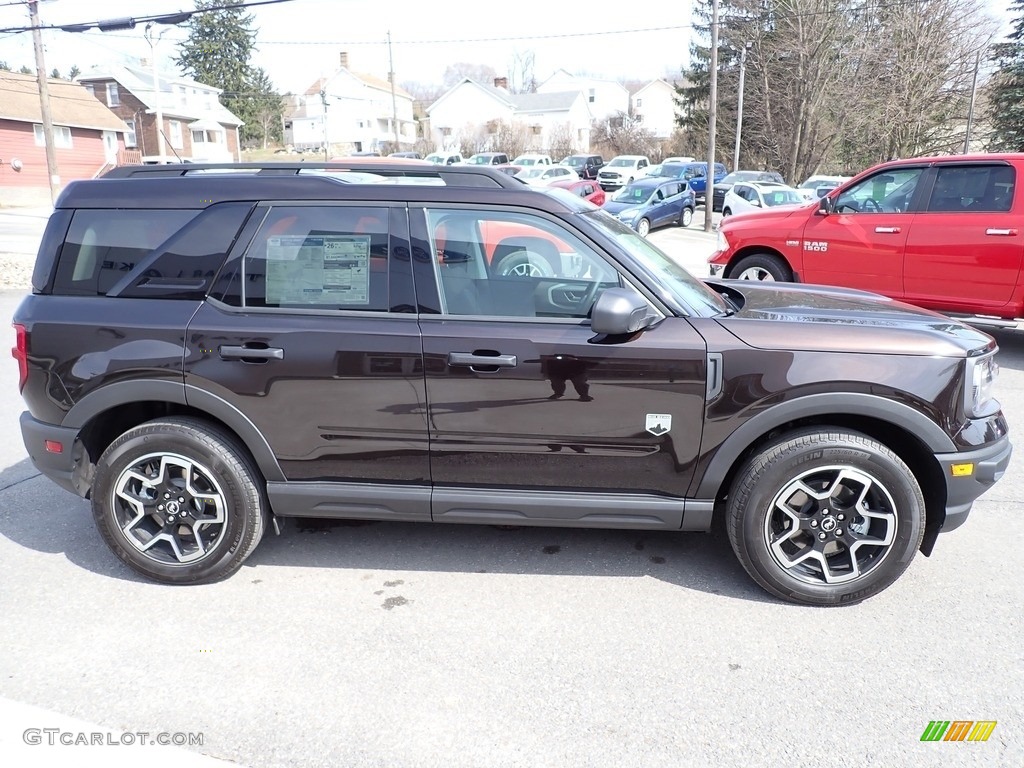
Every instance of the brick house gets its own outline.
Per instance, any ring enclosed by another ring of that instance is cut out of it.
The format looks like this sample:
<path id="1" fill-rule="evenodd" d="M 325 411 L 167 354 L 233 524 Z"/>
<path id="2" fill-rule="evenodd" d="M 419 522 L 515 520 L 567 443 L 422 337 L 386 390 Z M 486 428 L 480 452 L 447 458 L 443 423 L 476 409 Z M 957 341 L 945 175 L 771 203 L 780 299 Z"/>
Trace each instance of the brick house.
<path id="1" fill-rule="evenodd" d="M 107 106 L 127 123 L 126 146 L 138 149 L 144 162 L 230 162 L 240 160 L 239 128 L 243 122 L 218 102 L 221 90 L 171 72 L 154 72 L 152 66 L 144 60 L 138 65 L 103 65 L 79 76 L 77 80 L 101 102 Z M 163 152 L 158 138 L 156 112 L 161 111 L 163 134 Z"/>

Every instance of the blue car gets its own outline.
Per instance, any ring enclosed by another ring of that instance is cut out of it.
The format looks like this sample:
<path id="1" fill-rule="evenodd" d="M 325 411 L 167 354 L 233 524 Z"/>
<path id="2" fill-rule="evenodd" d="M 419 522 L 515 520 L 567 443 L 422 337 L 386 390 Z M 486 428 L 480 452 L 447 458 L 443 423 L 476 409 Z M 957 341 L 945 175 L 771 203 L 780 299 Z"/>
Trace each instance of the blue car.
<path id="1" fill-rule="evenodd" d="M 695 206 L 694 194 L 686 181 L 661 177 L 648 177 L 632 182 L 608 198 L 602 208 L 643 236 L 656 227 L 671 224 L 687 227 L 692 222 Z"/>
<path id="2" fill-rule="evenodd" d="M 692 162 L 688 163 L 664 163 L 660 175 L 683 179 L 688 181 L 698 204 L 703 203 L 705 197 L 707 182 L 707 162 Z M 722 181 L 728 172 L 723 163 L 714 163 L 714 183 L 717 184 Z"/>

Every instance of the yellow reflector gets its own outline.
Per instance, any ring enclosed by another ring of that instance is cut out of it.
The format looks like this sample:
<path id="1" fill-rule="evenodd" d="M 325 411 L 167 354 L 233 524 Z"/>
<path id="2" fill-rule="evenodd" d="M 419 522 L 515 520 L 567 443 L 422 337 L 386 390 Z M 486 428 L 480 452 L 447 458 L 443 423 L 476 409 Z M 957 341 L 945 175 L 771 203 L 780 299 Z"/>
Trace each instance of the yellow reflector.
<path id="1" fill-rule="evenodd" d="M 973 473 L 974 464 L 972 463 L 951 464 L 951 473 L 954 477 L 969 476 Z"/>

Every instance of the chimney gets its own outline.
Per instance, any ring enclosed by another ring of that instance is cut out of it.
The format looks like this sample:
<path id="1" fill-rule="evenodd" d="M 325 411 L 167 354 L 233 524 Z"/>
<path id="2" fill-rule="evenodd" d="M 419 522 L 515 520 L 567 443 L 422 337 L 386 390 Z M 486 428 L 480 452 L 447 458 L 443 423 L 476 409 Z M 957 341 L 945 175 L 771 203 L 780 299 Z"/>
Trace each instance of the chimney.
<path id="1" fill-rule="evenodd" d="M 507 89 L 508 85 L 508 81 L 507 77 L 495 77 L 493 83 L 494 81 L 494 87 L 499 88 Z"/>
<path id="2" fill-rule="evenodd" d="M 348 69 L 349 65 L 349 59 L 347 50 L 340 52 L 340 66 L 343 68 Z"/>

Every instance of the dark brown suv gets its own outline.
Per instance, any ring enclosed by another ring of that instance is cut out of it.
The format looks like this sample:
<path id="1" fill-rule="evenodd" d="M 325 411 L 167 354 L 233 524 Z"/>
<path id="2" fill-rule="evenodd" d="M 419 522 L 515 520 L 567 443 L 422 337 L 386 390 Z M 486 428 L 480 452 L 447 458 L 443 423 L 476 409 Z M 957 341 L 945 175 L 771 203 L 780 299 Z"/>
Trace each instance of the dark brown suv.
<path id="1" fill-rule="evenodd" d="M 563 190 L 537 190 L 487 168 L 305 163 L 261 166 L 143 166 L 68 185 L 48 223 L 28 295 L 14 317 L 25 411 L 21 423 L 29 455 L 40 470 L 73 493 L 91 498 L 98 529 L 117 556 L 138 572 L 164 582 L 196 584 L 236 572 L 277 518 L 303 517 L 703 531 L 720 515 L 741 563 L 761 586 L 785 600 L 824 605 L 859 601 L 886 588 L 939 533 L 964 523 L 973 501 L 1001 476 L 1011 454 L 1006 422 L 993 395 L 995 343 L 989 336 L 954 321 L 863 292 L 792 285 L 696 280 L 639 234 Z"/>

